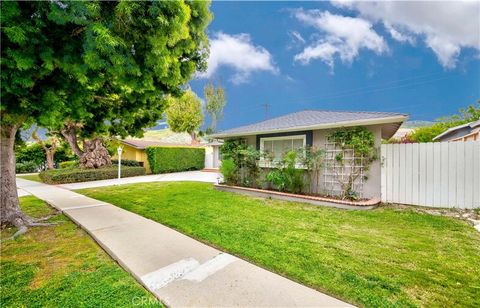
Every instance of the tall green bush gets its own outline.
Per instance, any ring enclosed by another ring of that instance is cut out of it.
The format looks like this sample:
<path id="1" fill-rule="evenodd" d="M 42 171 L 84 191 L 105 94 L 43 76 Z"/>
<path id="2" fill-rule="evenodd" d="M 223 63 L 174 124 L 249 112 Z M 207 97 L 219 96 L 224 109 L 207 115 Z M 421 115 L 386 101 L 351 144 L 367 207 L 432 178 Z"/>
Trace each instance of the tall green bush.
<path id="1" fill-rule="evenodd" d="M 32 173 L 37 171 L 38 170 L 38 166 L 35 162 L 31 161 L 25 161 L 27 162 L 20 163 L 16 163 L 16 172 L 17 174 L 26 173 Z"/>
<path id="2" fill-rule="evenodd" d="M 225 140 L 225 141 L 220 148 L 220 152 L 222 156 L 222 159 L 230 159 L 230 158 L 234 159 L 235 156 L 238 149 L 245 146 L 244 142 L 240 139 L 228 139 L 230 140 Z"/>
<path id="3" fill-rule="evenodd" d="M 16 146 L 15 150 L 16 162 L 19 163 L 23 163 L 30 162 L 36 165 L 37 167 L 41 165 L 46 161 L 45 154 L 41 146 L 36 143 L 31 144 L 23 144 Z"/>
<path id="4" fill-rule="evenodd" d="M 146 151 L 151 170 L 154 174 L 183 171 L 194 170 L 200 170 L 204 168 L 205 158 L 205 148 L 183 147 L 147 147 Z"/>
<path id="5" fill-rule="evenodd" d="M 266 177 L 267 181 L 273 184 L 277 189 L 281 191 L 285 191 L 298 194 L 302 192 L 304 188 L 305 184 L 304 179 L 304 170 L 296 167 L 298 162 L 297 160 L 298 156 L 297 152 L 292 150 L 288 152 L 283 156 L 281 161 L 277 163 L 277 167 L 273 170 L 268 173 Z"/>
<path id="6" fill-rule="evenodd" d="M 220 168 L 220 172 L 223 176 L 224 180 L 227 184 L 236 184 L 238 180 L 237 179 L 237 167 L 234 162 L 233 159 L 229 158 L 229 159 L 222 160 L 222 162 Z"/>

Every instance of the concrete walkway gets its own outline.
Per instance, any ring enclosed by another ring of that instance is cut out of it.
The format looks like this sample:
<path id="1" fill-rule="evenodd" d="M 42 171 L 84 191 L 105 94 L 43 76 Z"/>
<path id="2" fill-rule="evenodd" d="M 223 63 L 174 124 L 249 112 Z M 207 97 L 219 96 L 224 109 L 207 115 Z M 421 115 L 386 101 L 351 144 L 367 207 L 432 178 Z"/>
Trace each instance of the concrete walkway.
<path id="1" fill-rule="evenodd" d="M 163 174 L 140 176 L 130 177 L 118 179 L 114 179 L 94 181 L 77 183 L 63 184 L 57 186 L 65 188 L 72 190 L 87 188 L 101 187 L 106 186 L 127 184 L 138 183 L 153 182 L 164 181 L 197 181 L 202 182 L 217 183 L 219 175 L 220 174 L 212 172 L 192 171 L 188 171 L 184 172 L 170 173 Z"/>
<path id="2" fill-rule="evenodd" d="M 264 307 L 280 306 L 285 307 L 352 307 L 346 303 L 280 276 L 233 256 L 206 245 L 163 225 L 112 205 L 76 193 L 63 188 L 17 178 L 17 186 L 43 200 L 60 210 L 85 230 L 123 267 L 163 302 L 172 307 L 200 306 L 205 307 L 249 306 Z"/>

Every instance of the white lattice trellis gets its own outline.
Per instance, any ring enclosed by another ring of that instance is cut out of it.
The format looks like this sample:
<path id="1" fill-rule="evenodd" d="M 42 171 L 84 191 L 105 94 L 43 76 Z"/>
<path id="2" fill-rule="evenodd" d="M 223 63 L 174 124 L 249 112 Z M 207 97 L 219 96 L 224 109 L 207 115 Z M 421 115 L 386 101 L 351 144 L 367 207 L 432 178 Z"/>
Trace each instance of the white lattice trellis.
<path id="1" fill-rule="evenodd" d="M 326 194 L 337 196 L 343 195 L 343 191 L 341 183 L 345 183 L 348 181 L 348 177 L 352 174 L 352 171 L 358 174 L 358 175 L 352 184 L 352 190 L 357 193 L 358 197 L 363 198 L 364 172 L 363 157 L 356 157 L 354 149 L 343 148 L 339 142 L 334 142 L 333 140 L 327 139 L 325 146 L 324 170 L 323 175 L 323 186 Z M 337 155 L 342 155 L 341 160 L 337 159 Z"/>

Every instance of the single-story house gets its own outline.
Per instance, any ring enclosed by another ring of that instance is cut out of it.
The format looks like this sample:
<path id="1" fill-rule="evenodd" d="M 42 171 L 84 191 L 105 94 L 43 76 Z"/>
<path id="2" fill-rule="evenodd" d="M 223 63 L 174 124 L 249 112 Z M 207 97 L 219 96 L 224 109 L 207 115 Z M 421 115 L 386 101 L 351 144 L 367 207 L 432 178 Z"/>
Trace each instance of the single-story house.
<path id="1" fill-rule="evenodd" d="M 480 140 L 480 120 L 479 120 L 464 124 L 450 128 L 441 134 L 432 139 L 435 141 L 443 141 L 441 142 L 450 141 L 475 141 Z"/>
<path id="2" fill-rule="evenodd" d="M 214 169 L 218 168 L 219 162 L 219 148 L 222 143 L 215 142 L 204 144 L 187 144 L 169 143 L 157 141 L 140 140 L 132 139 L 121 140 L 123 148 L 122 159 L 129 160 L 136 160 L 145 168 L 147 173 L 150 175 L 151 171 L 145 148 L 157 146 L 176 147 L 205 147 L 205 169 Z M 118 159 L 116 152 L 112 159 Z"/>
<path id="3" fill-rule="evenodd" d="M 212 137 L 226 140 L 231 139 L 242 139 L 248 144 L 261 151 L 267 150 L 276 157 L 281 157 L 287 150 L 294 150 L 308 146 L 318 148 L 326 148 L 327 135 L 336 128 L 362 126 L 371 131 L 375 137 L 375 145 L 380 147 L 382 139 L 390 139 L 408 117 L 406 114 L 385 112 L 334 111 L 312 110 L 304 110 L 252 124 L 222 131 L 211 136 Z M 378 159 L 370 167 L 368 180 L 363 184 L 363 196 L 369 198 L 380 197 L 381 189 L 381 163 Z"/>

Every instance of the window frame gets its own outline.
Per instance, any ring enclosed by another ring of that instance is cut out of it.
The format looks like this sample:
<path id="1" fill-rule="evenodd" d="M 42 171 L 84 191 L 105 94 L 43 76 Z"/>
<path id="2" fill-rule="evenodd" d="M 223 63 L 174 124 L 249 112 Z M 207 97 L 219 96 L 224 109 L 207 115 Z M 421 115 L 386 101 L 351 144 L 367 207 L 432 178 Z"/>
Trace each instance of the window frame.
<path id="1" fill-rule="evenodd" d="M 270 137 L 260 137 L 260 152 L 264 154 L 264 145 L 265 141 L 277 141 L 292 140 L 292 144 L 294 139 L 295 140 L 302 140 L 302 147 L 305 151 L 307 144 L 307 135 L 305 134 L 301 134 L 299 135 L 289 135 Z M 265 161 L 263 157 L 260 160 L 260 167 L 271 168 L 275 167 L 271 165 L 270 162 Z M 297 169 L 298 168 L 305 168 L 300 164 L 296 164 Z"/>

